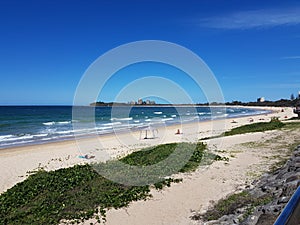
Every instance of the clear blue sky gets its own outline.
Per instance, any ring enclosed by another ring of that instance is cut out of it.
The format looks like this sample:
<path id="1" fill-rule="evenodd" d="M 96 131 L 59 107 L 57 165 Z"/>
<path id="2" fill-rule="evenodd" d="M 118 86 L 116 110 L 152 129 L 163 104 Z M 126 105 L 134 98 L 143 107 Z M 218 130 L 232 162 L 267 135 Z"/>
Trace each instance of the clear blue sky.
<path id="1" fill-rule="evenodd" d="M 261 96 L 271 100 L 290 97 L 291 93 L 297 94 L 300 89 L 300 1 L 266 1 L 200 0 L 190 1 L 152 0 L 120 1 L 110 0 L 80 1 L 74 0 L 30 1 L 1 0 L 0 5 L 0 105 L 31 104 L 72 104 L 74 92 L 81 77 L 90 64 L 105 52 L 122 44 L 134 41 L 151 39 L 173 42 L 188 48 L 200 56 L 213 71 L 221 86 L 226 101 L 238 100 L 245 101 L 252 101 Z M 182 79 L 180 74 L 175 72 L 173 80 L 185 84 L 195 102 L 205 101 L 195 88 L 188 86 L 190 81 Z M 112 80 L 110 86 L 116 89 L 121 88 L 120 84 L 131 81 L 133 77 L 123 76 L 123 78 Z M 114 100 L 113 88 L 108 88 L 102 99 L 106 101 Z"/>

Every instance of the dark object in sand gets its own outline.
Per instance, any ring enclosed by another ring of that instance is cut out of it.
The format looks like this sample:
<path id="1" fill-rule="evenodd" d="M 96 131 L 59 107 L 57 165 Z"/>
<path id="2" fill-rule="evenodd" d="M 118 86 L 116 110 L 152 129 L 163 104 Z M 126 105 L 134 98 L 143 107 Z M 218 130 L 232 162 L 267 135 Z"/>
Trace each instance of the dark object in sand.
<path id="1" fill-rule="evenodd" d="M 298 106 L 292 111 L 296 114 L 298 114 L 298 118 L 300 118 L 300 106 Z"/>

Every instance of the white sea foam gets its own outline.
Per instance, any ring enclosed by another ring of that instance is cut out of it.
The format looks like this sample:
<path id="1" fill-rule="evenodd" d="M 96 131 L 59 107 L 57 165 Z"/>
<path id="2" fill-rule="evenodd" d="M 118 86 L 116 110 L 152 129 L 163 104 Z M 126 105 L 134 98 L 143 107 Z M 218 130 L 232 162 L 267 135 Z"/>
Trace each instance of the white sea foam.
<path id="1" fill-rule="evenodd" d="M 34 142 L 34 140 L 23 140 L 21 141 L 12 142 L 6 143 L 1 143 L 1 147 L 6 146 L 17 145 L 26 144 L 32 142 Z"/>
<path id="2" fill-rule="evenodd" d="M 40 139 L 43 141 L 52 140 L 54 138 L 42 138 L 44 139 Z"/>
<path id="3" fill-rule="evenodd" d="M 162 119 L 162 121 L 170 121 L 175 119 L 172 118 L 164 118 L 166 119 Z"/>
<path id="4" fill-rule="evenodd" d="M 72 121 L 62 121 L 58 122 L 53 121 L 49 122 L 44 122 L 43 125 L 50 126 L 57 124 L 60 125 L 70 124 Z"/>
<path id="5" fill-rule="evenodd" d="M 114 126 L 122 124 L 121 122 L 111 122 L 113 123 L 108 123 L 101 125 L 104 126 Z"/>
<path id="6" fill-rule="evenodd" d="M 13 141 L 22 140 L 31 139 L 35 136 L 33 135 L 26 134 L 28 135 L 18 136 L 12 135 L 12 137 L 10 138 L 5 139 L 5 141 L 10 141 L 8 142 Z"/>
<path id="7" fill-rule="evenodd" d="M 49 135 L 47 134 L 38 134 L 34 135 L 34 137 L 43 137 Z"/>
<path id="8" fill-rule="evenodd" d="M 43 125 L 50 126 L 55 124 L 55 122 L 53 121 L 51 122 L 47 122 L 43 123 Z"/>
<path id="9" fill-rule="evenodd" d="M 112 132 L 107 130 L 102 130 L 97 132 L 99 133 L 97 134 L 106 134 Z"/>
<path id="10" fill-rule="evenodd" d="M 1 136 L 0 137 L 0 141 L 3 140 L 4 140 L 14 137 L 14 135 L 3 135 Z"/>
<path id="11" fill-rule="evenodd" d="M 62 125 L 65 124 L 70 124 L 72 122 L 70 121 L 60 121 L 62 122 L 59 122 L 57 123 Z"/>
<path id="12" fill-rule="evenodd" d="M 109 126 L 105 127 L 100 127 L 96 129 L 98 130 L 104 130 L 113 129 L 113 127 L 112 126 Z"/>
<path id="13" fill-rule="evenodd" d="M 117 120 L 124 121 L 130 121 L 134 118 L 131 117 L 127 117 L 129 118 L 120 118 Z"/>
<path id="14" fill-rule="evenodd" d="M 132 117 L 127 117 L 125 118 L 112 118 L 109 120 L 114 121 L 129 121 L 133 119 Z"/>
<path id="15" fill-rule="evenodd" d="M 73 130 L 68 130 L 66 131 L 61 131 L 55 132 L 58 134 L 68 134 L 73 133 Z"/>
<path id="16" fill-rule="evenodd" d="M 163 113 L 164 112 L 158 111 L 153 113 L 159 115 Z"/>
<path id="17" fill-rule="evenodd" d="M 136 124 L 132 124 L 131 126 L 132 128 L 136 128 L 145 127 L 145 124 L 143 123 L 140 123 Z"/>
<path id="18" fill-rule="evenodd" d="M 177 117 L 177 115 L 171 115 L 172 119 L 173 118 Z"/>
<path id="19" fill-rule="evenodd" d="M 228 116 L 230 114 L 225 113 L 225 114 L 214 116 L 212 117 L 216 119 L 219 118 L 223 118 Z"/>

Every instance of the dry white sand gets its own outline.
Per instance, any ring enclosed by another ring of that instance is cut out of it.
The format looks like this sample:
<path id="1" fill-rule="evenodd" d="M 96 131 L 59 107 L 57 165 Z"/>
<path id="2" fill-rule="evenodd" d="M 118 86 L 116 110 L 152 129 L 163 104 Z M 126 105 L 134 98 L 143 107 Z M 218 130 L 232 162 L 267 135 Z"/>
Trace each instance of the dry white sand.
<path id="1" fill-rule="evenodd" d="M 105 160 L 124 155 L 146 146 L 183 141 L 195 141 L 200 138 L 218 134 L 234 127 L 250 123 L 251 119 L 255 122 L 268 121 L 275 116 L 282 120 L 290 118 L 295 116 L 290 108 L 284 108 L 284 112 L 280 112 L 282 108 L 267 108 L 274 110 L 271 114 L 196 123 L 177 126 L 162 127 L 158 129 L 157 137 L 153 139 L 140 139 L 140 132 L 123 133 L 116 135 L 103 135 L 99 137 L 29 146 L 5 149 L 0 151 L 0 193 L 26 178 L 27 172 L 42 167 L 47 170 L 53 170 L 78 164 L 99 160 Z M 211 202 L 219 199 L 239 188 L 243 188 L 245 184 L 251 182 L 248 172 L 255 165 L 261 165 L 265 158 L 255 150 L 251 151 L 242 151 L 230 158 L 229 163 L 215 162 L 209 167 L 202 167 L 190 174 L 182 174 L 183 182 L 179 184 L 175 184 L 161 191 L 152 190 L 153 198 L 147 201 L 132 202 L 128 208 L 114 210 L 109 210 L 107 216 L 107 224 L 131 224 L 191 224 L 191 210 L 205 210 Z M 215 139 L 207 142 L 210 150 L 232 150 L 238 143 L 253 142 L 272 136 L 272 131 L 263 133 L 248 134 Z M 96 156 L 91 160 L 81 159 L 77 156 L 86 154 Z M 263 156 L 268 156 L 273 153 L 266 149 Z M 174 134 L 178 129 L 184 133 L 178 135 Z M 259 170 L 267 169 L 262 166 Z"/>

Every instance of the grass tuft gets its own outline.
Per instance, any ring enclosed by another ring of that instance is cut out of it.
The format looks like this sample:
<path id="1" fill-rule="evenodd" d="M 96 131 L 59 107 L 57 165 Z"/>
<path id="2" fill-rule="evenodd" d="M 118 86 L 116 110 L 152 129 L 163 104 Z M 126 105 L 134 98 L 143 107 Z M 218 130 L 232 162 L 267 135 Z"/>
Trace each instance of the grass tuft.
<path id="1" fill-rule="evenodd" d="M 243 192 L 233 194 L 219 201 L 211 208 L 205 213 L 203 215 L 197 214 L 193 215 L 192 218 L 194 220 L 199 220 L 201 219 L 205 221 L 216 220 L 220 218 L 224 215 L 227 215 L 234 214 L 237 209 L 245 207 L 246 209 L 244 213 L 243 218 L 245 218 L 250 214 L 254 207 L 261 205 L 265 205 L 266 204 L 272 200 L 272 197 L 268 195 L 258 197 L 252 196 L 249 192 L 245 191 L 241 191 Z"/>

